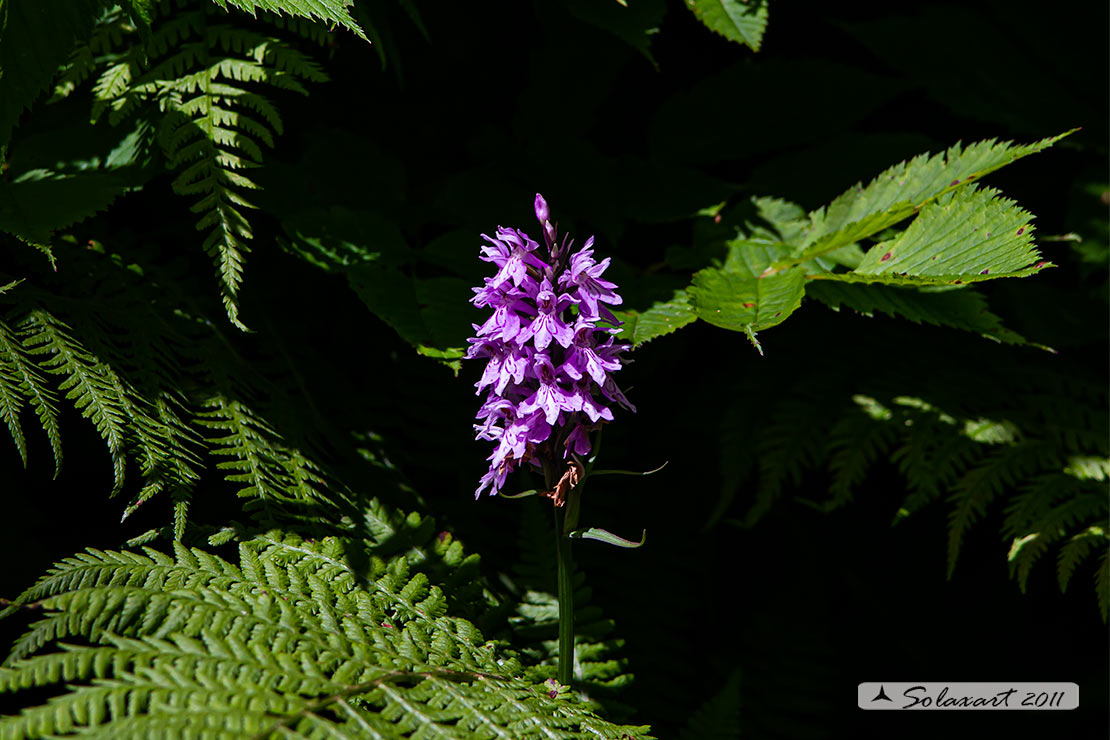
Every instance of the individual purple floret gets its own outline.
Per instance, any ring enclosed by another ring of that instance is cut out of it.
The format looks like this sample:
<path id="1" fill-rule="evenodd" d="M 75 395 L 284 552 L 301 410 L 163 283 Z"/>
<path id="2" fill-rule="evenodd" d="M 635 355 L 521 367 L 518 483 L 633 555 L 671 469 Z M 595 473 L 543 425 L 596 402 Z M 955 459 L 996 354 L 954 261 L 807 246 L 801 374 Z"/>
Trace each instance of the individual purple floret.
<path id="1" fill-rule="evenodd" d="M 496 442 L 488 472 L 482 476 L 476 497 L 487 488 L 495 494 L 504 486 L 507 475 L 526 463 L 545 472 L 548 480 L 566 478 L 565 470 L 579 471 L 577 459 L 591 452 L 590 433 L 613 419 L 612 404 L 636 411 L 611 377 L 626 361 L 619 356 L 631 347 L 614 339 L 619 323 L 604 303 L 613 306 L 623 303 L 615 284 L 601 277 L 611 262 L 608 258 L 598 262 L 593 259 L 592 237 L 577 251 L 566 237 L 561 244 L 546 201 L 537 193 L 534 211 L 543 231 L 544 248 L 521 230 L 498 228 L 495 238 L 484 235 L 480 258 L 495 265 L 497 273 L 474 291 L 473 304 L 493 311 L 486 323 L 474 326 L 476 335 L 469 340 L 468 358 L 487 358 L 486 366 L 476 388 L 487 397 L 477 415 L 476 438 Z M 545 493 L 562 506 L 566 486 Z M 597 326 L 602 319 L 610 326 Z"/>

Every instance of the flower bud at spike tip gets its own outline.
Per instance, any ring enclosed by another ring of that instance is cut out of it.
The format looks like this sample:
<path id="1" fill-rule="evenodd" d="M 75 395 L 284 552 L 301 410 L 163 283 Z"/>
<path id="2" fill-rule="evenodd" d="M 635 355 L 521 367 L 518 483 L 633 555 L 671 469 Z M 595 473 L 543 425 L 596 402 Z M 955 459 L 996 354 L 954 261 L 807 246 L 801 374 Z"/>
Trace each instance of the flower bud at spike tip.
<path id="1" fill-rule="evenodd" d="M 547 202 L 538 193 L 533 206 L 544 231 L 545 249 L 522 230 L 499 228 L 494 237 L 482 236 L 488 244 L 481 247 L 480 258 L 495 267 L 495 276 L 485 279 L 470 302 L 493 313 L 469 341 L 468 359 L 485 358 L 486 366 L 476 387 L 485 397 L 477 416 L 476 437 L 494 443 L 487 472 L 481 477 L 476 497 L 484 490 L 499 494 L 509 474 L 526 465 L 562 476 L 554 491 L 544 492 L 559 505 L 581 474 L 572 457 L 590 453 L 590 433 L 614 418 L 613 407 L 635 410 L 612 378 L 628 361 L 619 356 L 631 347 L 615 341 L 616 329 L 597 326 L 603 319 L 615 326 L 620 324 L 607 307 L 623 303 L 615 284 L 601 276 L 609 266 L 609 259 L 594 260 L 592 237 L 575 251 L 568 240 L 558 246 Z"/>
<path id="2" fill-rule="evenodd" d="M 546 201 L 541 194 L 537 193 L 534 203 L 535 212 L 536 216 L 544 231 L 544 238 L 546 244 L 554 259 L 554 250 L 557 238 L 555 226 L 550 222 L 550 212 Z"/>

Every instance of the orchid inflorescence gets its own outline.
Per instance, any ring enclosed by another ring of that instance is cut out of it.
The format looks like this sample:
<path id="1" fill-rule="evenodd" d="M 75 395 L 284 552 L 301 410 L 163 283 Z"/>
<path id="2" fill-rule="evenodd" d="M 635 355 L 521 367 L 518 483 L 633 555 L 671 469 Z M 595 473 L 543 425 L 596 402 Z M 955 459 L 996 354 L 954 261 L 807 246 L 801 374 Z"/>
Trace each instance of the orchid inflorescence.
<path id="1" fill-rule="evenodd" d="M 474 291 L 473 304 L 493 309 L 493 313 L 482 326 L 473 325 L 477 335 L 469 340 L 468 358 L 489 358 L 481 378 L 476 384 L 479 394 L 486 390 L 487 396 L 477 415 L 477 438 L 497 442 L 487 473 L 481 478 L 476 497 L 489 487 L 492 494 L 500 492 L 508 475 L 526 462 L 546 473 L 565 469 L 560 486 L 546 493 L 561 506 L 567 484 L 581 471 L 579 459 L 591 451 L 590 433 L 613 418 L 611 403 L 636 411 L 611 377 L 627 361 L 618 356 L 631 346 L 614 341 L 620 323 L 606 306 L 622 304 L 615 284 L 601 277 L 611 260 L 594 261 L 592 236 L 577 250 L 566 236 L 560 244 L 545 198 L 537 193 L 534 210 L 543 230 L 546 260 L 536 253 L 540 245 L 519 229 L 499 227 L 495 237 L 481 236 L 489 243 L 481 248 L 481 259 L 496 265 L 497 273 Z"/>

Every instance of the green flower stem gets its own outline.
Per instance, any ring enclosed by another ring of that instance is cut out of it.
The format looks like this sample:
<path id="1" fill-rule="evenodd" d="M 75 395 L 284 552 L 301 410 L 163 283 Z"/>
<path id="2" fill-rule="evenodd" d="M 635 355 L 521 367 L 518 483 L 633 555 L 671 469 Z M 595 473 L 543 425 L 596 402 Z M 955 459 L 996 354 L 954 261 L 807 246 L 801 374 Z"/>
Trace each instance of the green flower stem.
<path id="1" fill-rule="evenodd" d="M 568 530 L 564 528 L 564 523 L 559 521 L 559 510 L 555 508 L 556 524 L 556 545 L 557 567 L 559 629 L 558 644 L 558 661 L 557 678 L 560 684 L 570 685 L 573 674 L 574 662 L 574 615 L 573 592 L 573 562 L 571 550 L 572 543 L 567 534 Z"/>
<path id="2" fill-rule="evenodd" d="M 569 491 L 562 521 L 560 521 L 559 509 L 555 508 L 557 572 L 559 627 L 557 680 L 564 685 L 570 685 L 573 676 L 575 659 L 574 609 L 573 596 L 574 596 L 572 542 L 569 535 L 577 526 L 580 508 L 581 496 L 586 479 L 582 479 L 574 488 Z"/>

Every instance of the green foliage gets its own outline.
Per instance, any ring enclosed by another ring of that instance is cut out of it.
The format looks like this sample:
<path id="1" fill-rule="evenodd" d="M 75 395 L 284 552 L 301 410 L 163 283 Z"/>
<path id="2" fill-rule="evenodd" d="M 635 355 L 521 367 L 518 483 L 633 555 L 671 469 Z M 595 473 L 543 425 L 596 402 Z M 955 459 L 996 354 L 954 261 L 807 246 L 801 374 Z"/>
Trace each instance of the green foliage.
<path id="1" fill-rule="evenodd" d="M 1093 587 L 1104 621 L 1110 608 L 1109 452 L 1103 350 L 1106 283 L 1106 191 L 1095 107 L 1048 104 L 1060 79 L 1084 79 L 1050 57 L 1073 43 L 1022 48 L 963 8 L 907 15 L 917 21 L 959 19 L 949 31 L 1005 66 L 1009 89 L 986 66 L 939 59 L 897 24 L 876 33 L 822 5 L 791 20 L 805 35 L 775 37 L 774 59 L 755 57 L 767 28 L 768 0 L 692 0 L 677 26 L 661 0 L 474 6 L 430 4 L 420 14 L 411 0 L 128 0 L 118 3 L 0 0 L 0 419 L 7 431 L 4 621 L 16 644 L 0 672 L 0 737 L 646 737 L 648 719 L 659 735 L 687 738 L 817 737 L 853 734 L 835 694 L 851 639 L 843 614 L 809 620 L 813 598 L 923 614 L 943 607 L 894 597 L 851 559 L 872 545 L 866 509 L 892 519 L 927 554 L 900 567 L 966 573 L 976 536 L 1004 557 L 1020 590 L 1038 591 L 1053 574 L 1060 590 Z M 480 234 L 501 223 L 534 232 L 529 204 L 542 189 L 569 234 L 594 235 L 624 298 L 619 337 L 637 347 L 628 379 L 640 422 L 606 431 L 606 460 L 623 469 L 670 463 L 662 475 L 590 486 L 581 533 L 652 531 L 644 548 L 607 557 L 598 543 L 576 539 L 574 682 L 557 686 L 557 606 L 551 512 L 537 501 L 468 500 L 482 457 L 471 438 L 474 372 L 461 358 L 477 314 L 466 302 L 481 279 Z M 1021 145 L 991 140 L 908 159 L 812 211 L 849 182 L 944 142 L 972 116 L 988 129 L 1030 139 L 1084 125 L 1037 168 L 1013 168 L 1000 183 L 1024 208 L 978 180 L 1062 137 Z M 875 73 L 839 61 L 828 28 L 853 35 L 887 63 Z M 755 336 L 792 318 L 765 359 L 713 326 Z M 64 560 L 12 601 L 49 563 L 87 543 L 96 547 Z M 951 635 L 917 634 L 908 659 Z M 707 502 L 719 450 L 721 497 Z M 711 39 L 711 65 L 686 53 Z M 949 526 L 913 528 L 930 509 Z M 1005 616 L 1036 621 L 1041 601 Z"/>
<path id="2" fill-rule="evenodd" d="M 885 170 L 865 187 L 859 185 L 843 193 L 826 208 L 819 209 L 810 215 L 811 225 L 805 238 L 795 251 L 796 260 L 809 259 L 859 241 L 898 223 L 917 212 L 925 205 L 955 190 L 966 189 L 968 184 L 1017 160 L 1051 146 L 1072 131 L 1038 141 L 1028 145 L 1013 146 L 1011 142 L 999 142 L 993 139 L 972 144 L 965 149 L 958 143 L 944 153 L 931 156 L 924 154 Z M 965 209 L 960 209 L 958 216 L 966 217 Z"/>
<path id="3" fill-rule="evenodd" d="M 768 21 L 768 10 L 769 0 L 685 0 L 690 9 L 706 27 L 731 41 L 748 46 L 754 51 L 759 51 Z"/>
<path id="4" fill-rule="evenodd" d="M 603 737 L 647 737 L 646 728 L 612 725 L 593 716 L 573 696 L 529 681 L 517 656 L 488 642 L 469 621 L 451 616 L 441 587 L 413 569 L 404 555 L 383 559 L 373 543 L 330 538 L 312 542 L 292 534 L 274 531 L 240 545 L 237 564 L 200 549 L 175 546 L 172 557 L 147 547 L 144 554 L 91 550 L 61 562 L 6 610 L 8 614 L 29 608 L 41 613 L 0 670 L 0 690 L 12 691 L 67 682 L 69 692 L 0 721 L 0 737 L 11 739 L 92 734 L 104 737 L 148 737 L 153 733 L 170 733 L 177 737 L 277 737 L 287 735 L 346 737 Z M 58 652 L 39 652 L 44 644 L 63 639 Z"/>
<path id="5" fill-rule="evenodd" d="M 92 422 L 108 447 L 113 469 L 112 495 L 122 491 L 128 455 L 137 459 L 143 478 L 143 487 L 135 494 L 133 507 L 166 489 L 184 504 L 197 478 L 195 448 L 197 440 L 180 417 L 181 407 L 169 396 L 150 401 L 110 365 L 89 351 L 74 335 L 71 328 L 44 309 L 30 308 L 9 313 L 11 323 L 0 322 L 0 340 L 3 356 L 0 372 L 3 416 L 26 466 L 27 446 L 19 415 L 24 403 L 31 405 L 53 449 L 56 469 L 63 463 L 56 395 L 60 394 Z M 48 375 L 59 378 L 56 388 L 46 380 Z M 178 517 L 184 520 L 184 509 Z"/>
<path id="6" fill-rule="evenodd" d="M 754 345 L 762 351 L 755 337 L 756 332 L 779 324 L 791 315 L 801 304 L 804 289 L 805 273 L 800 269 L 791 269 L 764 276 L 780 252 L 775 246 L 740 240 L 729 242 L 729 253 L 724 265 L 719 268 L 708 268 L 695 274 L 689 290 L 694 308 L 699 318 L 719 327 L 745 332 Z"/>
<path id="7" fill-rule="evenodd" d="M 241 329 L 247 328 L 239 319 L 238 296 L 245 256 L 254 233 L 245 213 L 254 207 L 245 194 L 259 187 L 244 171 L 261 166 L 263 146 L 271 147 L 283 128 L 281 115 L 269 97 L 281 90 L 307 95 L 303 82 L 322 82 L 328 79 L 319 64 L 285 40 L 268 33 L 238 25 L 233 18 L 205 6 L 176 12 L 142 33 L 118 12 L 107 14 L 87 44 L 75 51 L 55 95 L 68 97 L 82 80 L 94 74 L 92 120 L 106 114 L 113 126 L 133 117 L 151 121 L 147 136 L 153 136 L 164 154 L 166 167 L 177 172 L 171 186 L 178 195 L 197 198 L 190 209 L 200 216 L 195 228 L 206 233 L 202 247 L 213 260 L 228 318 Z M 283 10 L 293 14 L 341 22 L 360 33 L 341 4 L 327 3 L 292 4 L 242 3 L 246 10 Z M 104 203 L 93 203 L 74 215 L 35 214 L 36 229 L 63 227 L 106 205 L 122 188 L 86 178 L 77 185 L 103 194 Z M 9 231 L 33 242 L 39 232 L 15 228 L 0 222 Z M 152 7 L 144 5 L 135 14 L 149 23 Z M 30 193 L 23 198 L 40 204 L 49 193 Z"/>
<path id="8" fill-rule="evenodd" d="M 736 238 L 726 241 L 725 262 L 698 272 L 687 290 L 697 317 L 718 327 L 744 332 L 762 354 L 756 333 L 785 321 L 800 306 L 808 284 L 815 281 L 882 284 L 904 287 L 960 285 L 1005 277 L 1027 277 L 1053 265 L 1040 259 L 1032 240 L 1032 216 L 991 189 L 982 189 L 971 182 L 1020 158 L 1050 146 L 1066 134 L 1018 147 L 990 140 L 964 148 L 957 144 L 942 155 L 924 155 L 886 170 L 865 188 L 861 184 L 807 217 L 799 206 L 775 199 L 753 199 L 758 221 L 746 223 Z M 1003 329 L 989 313 L 969 320 L 966 309 L 977 297 L 936 298 L 937 293 L 903 299 L 900 294 L 866 289 L 854 296 L 850 292 L 818 288 L 817 297 L 837 306 L 847 304 L 869 313 L 879 310 L 912 319 L 968 329 L 1002 341 L 1021 342 L 1022 338 Z M 913 216 L 914 221 L 893 237 L 884 231 Z M 862 253 L 859 241 L 878 236 L 886 237 Z M 658 334 L 644 331 L 644 341 Z"/>

